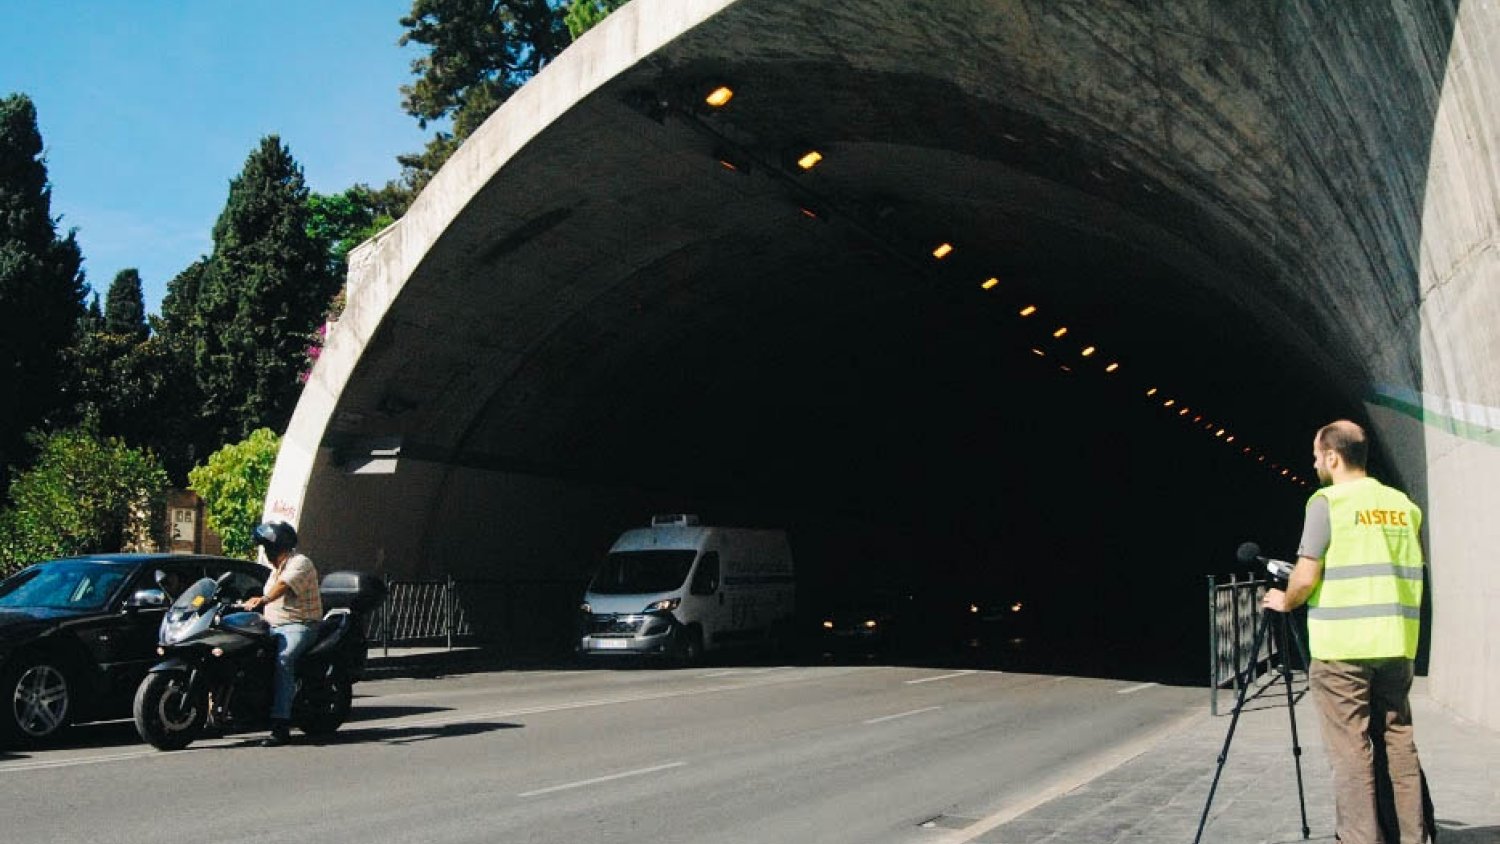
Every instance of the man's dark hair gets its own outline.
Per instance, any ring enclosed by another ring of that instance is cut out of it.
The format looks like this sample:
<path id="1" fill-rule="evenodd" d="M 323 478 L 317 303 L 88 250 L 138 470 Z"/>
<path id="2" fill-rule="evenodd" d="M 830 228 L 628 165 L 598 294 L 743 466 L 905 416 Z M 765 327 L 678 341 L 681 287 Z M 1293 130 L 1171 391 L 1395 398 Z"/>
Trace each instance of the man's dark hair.
<path id="1" fill-rule="evenodd" d="M 1364 431 L 1358 424 L 1345 420 L 1340 420 L 1325 426 L 1318 431 L 1317 439 L 1321 447 L 1337 452 L 1346 466 L 1353 469 L 1363 470 L 1367 468 L 1368 444 Z"/>

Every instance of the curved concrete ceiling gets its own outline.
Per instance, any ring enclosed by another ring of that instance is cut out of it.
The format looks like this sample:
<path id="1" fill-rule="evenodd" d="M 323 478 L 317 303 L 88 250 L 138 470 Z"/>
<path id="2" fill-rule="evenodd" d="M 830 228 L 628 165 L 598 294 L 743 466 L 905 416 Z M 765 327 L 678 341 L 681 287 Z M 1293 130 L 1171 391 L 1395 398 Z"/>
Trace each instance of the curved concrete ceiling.
<path id="1" fill-rule="evenodd" d="M 701 0 L 635 0 L 579 41 L 482 126 L 399 223 L 353 255 L 347 309 L 298 407 L 277 467 L 267 511 L 300 520 L 305 535 L 342 535 L 320 553 L 350 560 L 402 559 L 409 570 L 474 566 L 497 529 L 457 499 L 486 498 L 484 472 L 720 497 L 837 497 L 856 509 L 893 494 L 880 480 L 919 485 L 970 459 L 996 473 L 1015 457 L 972 445 L 987 436 L 1047 449 L 1107 426 L 1182 432 L 1187 421 L 1156 405 L 1166 395 L 1209 415 L 1201 441 L 1228 427 L 1252 493 L 1297 498 L 1304 492 L 1254 458 L 1302 471 L 1308 435 L 1331 417 L 1356 414 L 1376 423 L 1393 469 L 1421 496 L 1441 485 L 1425 452 L 1440 435 L 1493 458 L 1500 380 L 1493 357 L 1496 301 L 1462 248 L 1495 243 L 1495 77 L 1495 13 L 1420 2 L 1358 5 L 1096 2 Z M 362 479 L 347 472 L 378 446 L 399 446 L 399 483 Z M 723 109 L 704 105 L 704 93 L 723 83 L 736 93 Z M 1455 125 L 1491 146 L 1443 146 Z M 1440 165 L 1489 177 L 1477 194 Z M 790 159 L 815 147 L 825 160 L 805 174 Z M 1500 701 L 1494 670 L 1480 700 Z M 1449 309 L 1434 322 L 1433 295 Z"/>

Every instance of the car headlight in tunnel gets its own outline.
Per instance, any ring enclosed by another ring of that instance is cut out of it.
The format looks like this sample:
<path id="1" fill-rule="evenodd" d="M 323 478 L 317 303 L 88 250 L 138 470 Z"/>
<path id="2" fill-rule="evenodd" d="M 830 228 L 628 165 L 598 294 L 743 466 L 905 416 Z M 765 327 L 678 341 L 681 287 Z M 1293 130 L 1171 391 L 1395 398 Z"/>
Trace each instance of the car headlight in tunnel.
<path id="1" fill-rule="evenodd" d="M 672 611 L 679 607 L 681 603 L 681 598 L 674 597 L 657 601 L 652 603 L 646 607 L 646 612 L 657 611 Z"/>
<path id="2" fill-rule="evenodd" d="M 579 609 L 581 613 L 587 614 L 592 614 L 592 609 L 590 604 L 586 602 L 580 604 Z"/>

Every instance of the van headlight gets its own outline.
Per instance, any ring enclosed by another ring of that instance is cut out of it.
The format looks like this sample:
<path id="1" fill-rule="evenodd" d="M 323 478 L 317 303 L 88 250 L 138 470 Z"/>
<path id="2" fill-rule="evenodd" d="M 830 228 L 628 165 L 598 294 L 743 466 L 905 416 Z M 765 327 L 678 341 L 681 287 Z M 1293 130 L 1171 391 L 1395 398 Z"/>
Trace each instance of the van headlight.
<path id="1" fill-rule="evenodd" d="M 672 611 L 679 607 L 681 603 L 681 597 L 675 597 L 657 601 L 647 606 L 645 611 L 649 612 L 654 611 Z"/>
<path id="2" fill-rule="evenodd" d="M 592 609 L 590 604 L 586 602 L 582 602 L 579 607 L 580 612 L 584 614 L 592 614 Z"/>

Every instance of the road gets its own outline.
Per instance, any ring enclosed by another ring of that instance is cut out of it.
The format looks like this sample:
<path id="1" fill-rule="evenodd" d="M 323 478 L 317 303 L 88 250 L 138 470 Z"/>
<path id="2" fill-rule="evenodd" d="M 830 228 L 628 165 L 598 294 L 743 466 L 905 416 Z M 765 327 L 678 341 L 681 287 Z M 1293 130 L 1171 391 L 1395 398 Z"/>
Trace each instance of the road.
<path id="1" fill-rule="evenodd" d="M 852 664 L 796 666 L 752 665 L 673 670 L 510 671 L 421 680 L 391 679 L 359 684 L 353 720 L 328 742 L 269 749 L 252 746 L 252 735 L 210 739 L 179 753 L 160 753 L 137 743 L 128 722 L 84 726 L 64 748 L 0 754 L 0 813 L 6 841 L 45 842 L 281 841 L 564 842 L 963 842 L 1032 804 L 1075 786 L 1168 735 L 1205 708 L 1201 690 L 1135 682 L 969 670 Z"/>

